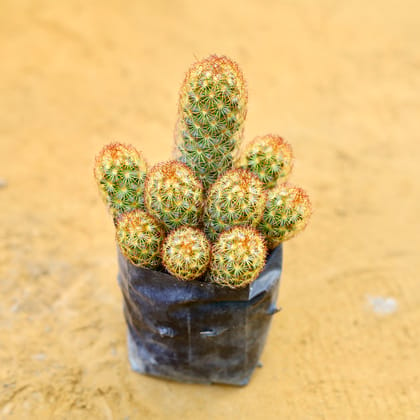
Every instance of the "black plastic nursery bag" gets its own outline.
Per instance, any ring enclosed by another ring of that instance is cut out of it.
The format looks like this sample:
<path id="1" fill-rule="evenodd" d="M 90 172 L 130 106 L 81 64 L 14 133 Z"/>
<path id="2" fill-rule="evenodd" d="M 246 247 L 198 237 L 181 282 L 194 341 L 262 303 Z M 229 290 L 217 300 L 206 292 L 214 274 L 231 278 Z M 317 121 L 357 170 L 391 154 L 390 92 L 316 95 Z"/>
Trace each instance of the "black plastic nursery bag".
<path id="1" fill-rule="evenodd" d="M 128 352 L 132 369 L 141 373 L 180 381 L 200 383 L 221 383 L 235 385 L 243 385 L 247 384 L 258 362 L 264 346 L 272 314 L 277 313 L 276 302 L 282 267 L 282 246 L 280 245 L 270 255 L 263 271 L 253 283 L 244 288 L 234 290 L 229 288 L 196 280 L 190 281 L 181 281 L 166 273 L 137 267 L 132 264 L 118 251 L 119 273 L 118 278 L 124 299 L 124 313 L 128 328 Z"/>

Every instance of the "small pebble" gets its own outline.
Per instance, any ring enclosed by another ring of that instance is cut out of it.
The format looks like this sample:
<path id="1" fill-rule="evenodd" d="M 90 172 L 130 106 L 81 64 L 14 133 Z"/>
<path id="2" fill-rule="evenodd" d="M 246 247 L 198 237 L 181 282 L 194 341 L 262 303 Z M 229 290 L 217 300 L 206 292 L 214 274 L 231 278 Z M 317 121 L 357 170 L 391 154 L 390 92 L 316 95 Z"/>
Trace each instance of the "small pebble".
<path id="1" fill-rule="evenodd" d="M 3 415 L 8 415 L 12 412 L 13 408 L 13 407 L 12 403 L 8 403 L 3 407 L 2 412 Z"/>
<path id="2" fill-rule="evenodd" d="M 11 311 L 15 313 L 19 311 L 20 304 L 18 303 L 20 302 L 16 302 L 11 308 Z"/>
<path id="3" fill-rule="evenodd" d="M 7 187 L 7 181 L 4 179 L 0 178 L 0 188 L 4 188 Z"/>
<path id="4" fill-rule="evenodd" d="M 367 296 L 368 304 L 376 314 L 382 315 L 386 315 L 391 314 L 397 311 L 398 305 L 397 300 L 391 297 L 373 296 Z"/>

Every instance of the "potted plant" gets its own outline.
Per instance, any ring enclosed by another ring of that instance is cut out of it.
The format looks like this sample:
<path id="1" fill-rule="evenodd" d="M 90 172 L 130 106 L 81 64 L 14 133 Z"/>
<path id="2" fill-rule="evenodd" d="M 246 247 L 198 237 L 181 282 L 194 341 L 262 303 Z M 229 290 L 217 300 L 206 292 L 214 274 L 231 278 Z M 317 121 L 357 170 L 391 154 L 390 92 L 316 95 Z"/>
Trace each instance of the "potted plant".
<path id="1" fill-rule="evenodd" d="M 124 313 L 128 329 L 128 349 L 131 366 L 137 372 L 183 381 L 243 385 L 248 382 L 263 349 L 272 314 L 277 312 L 276 303 L 282 265 L 282 243 L 305 228 L 311 212 L 310 200 L 303 190 L 285 182 L 292 168 L 292 147 L 278 135 L 261 136 L 242 146 L 243 128 L 247 110 L 247 93 L 245 81 L 238 65 L 227 57 L 212 55 L 194 64 L 187 72 L 180 91 L 174 159 L 150 167 L 142 154 L 132 146 L 116 143 L 105 146 L 96 158 L 94 172 L 100 192 L 114 220 L 118 247 L 119 281 L 124 300 Z"/>

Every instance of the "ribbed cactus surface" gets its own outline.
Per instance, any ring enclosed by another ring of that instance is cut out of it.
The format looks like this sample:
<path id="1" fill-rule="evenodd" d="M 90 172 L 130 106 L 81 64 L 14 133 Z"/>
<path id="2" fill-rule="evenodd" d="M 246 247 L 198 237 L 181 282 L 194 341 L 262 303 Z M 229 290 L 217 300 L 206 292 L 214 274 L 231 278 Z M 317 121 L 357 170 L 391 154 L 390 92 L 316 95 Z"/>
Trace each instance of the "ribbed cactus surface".
<path id="1" fill-rule="evenodd" d="M 215 283 L 232 288 L 238 288 L 243 287 L 255 280 L 259 275 L 265 264 L 267 252 L 267 248 L 264 240 L 262 236 L 255 228 L 239 226 L 231 229 L 222 233 L 214 244 L 212 250 L 212 256 L 208 276 L 208 280 Z"/>
<path id="2" fill-rule="evenodd" d="M 224 56 L 212 55 L 194 64 L 187 73 L 184 81 L 180 90 L 178 118 L 176 128 L 176 134 L 179 159 L 194 169 L 206 190 L 222 172 L 232 167 L 235 151 L 242 138 L 244 122 L 247 110 L 247 92 L 245 82 L 241 71 L 235 62 Z"/>
<path id="3" fill-rule="evenodd" d="M 145 204 L 148 212 L 162 223 L 167 231 L 175 229 L 182 226 L 198 226 L 201 219 L 203 207 L 203 189 L 202 185 L 192 170 L 184 163 L 173 160 L 166 162 L 160 163 L 154 166 L 149 170 L 145 183 Z"/>
<path id="4" fill-rule="evenodd" d="M 140 210 L 135 210 L 123 214 L 117 219 L 116 232 L 116 236 L 117 242 L 123 255 L 131 261 L 135 265 L 146 268 L 155 269 L 161 264 L 160 248 L 164 237 L 164 232 L 159 223 L 152 217 L 144 211 Z"/>
<path id="5" fill-rule="evenodd" d="M 263 216 L 258 228 L 265 236 L 270 249 L 274 248 L 282 242 L 290 239 L 305 228 L 311 215 L 311 204 L 308 196 L 305 191 L 301 188 L 286 184 L 282 184 L 268 192 L 268 196 Z"/>
<path id="6" fill-rule="evenodd" d="M 120 214 L 139 208 L 144 210 L 144 200 L 143 196 L 144 188 L 144 183 L 147 171 L 147 164 L 141 153 L 136 150 L 133 146 L 119 143 L 113 143 L 104 147 L 95 159 L 94 173 L 97 184 L 102 197 L 115 221 Z"/>
<path id="7" fill-rule="evenodd" d="M 210 262 L 211 248 L 211 244 L 203 232 L 199 228 L 182 227 L 171 232 L 165 240 L 162 246 L 162 262 L 166 269 L 173 275 L 182 280 L 192 280 L 201 276 L 206 270 Z"/>
<path id="8" fill-rule="evenodd" d="M 256 226 L 260 220 L 264 210 L 266 195 L 263 185 L 256 175 L 245 169 L 231 169 L 221 176 L 217 180 L 209 190 L 206 202 L 204 216 L 204 221 L 205 231 L 213 242 L 216 239 L 218 234 L 231 227 L 241 225 Z"/>
<path id="9" fill-rule="evenodd" d="M 293 155 L 291 146 L 281 137 L 277 135 L 268 135 L 258 137 L 245 146 L 240 155 L 239 166 L 255 173 L 264 184 L 267 189 L 273 188 L 279 180 L 280 183 L 285 181 L 292 168 Z"/>

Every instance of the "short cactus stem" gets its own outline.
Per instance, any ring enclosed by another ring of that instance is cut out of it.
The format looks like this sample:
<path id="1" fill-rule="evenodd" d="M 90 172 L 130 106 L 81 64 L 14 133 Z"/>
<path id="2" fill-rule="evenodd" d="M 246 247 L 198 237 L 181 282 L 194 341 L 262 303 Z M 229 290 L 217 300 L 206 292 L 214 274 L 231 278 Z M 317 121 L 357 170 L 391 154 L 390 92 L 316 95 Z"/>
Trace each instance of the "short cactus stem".
<path id="1" fill-rule="evenodd" d="M 267 249 L 264 238 L 255 228 L 239 226 L 231 229 L 222 233 L 213 245 L 210 267 L 207 277 L 208 281 L 224 286 L 232 288 L 237 288 L 244 287 L 256 279 L 262 270 L 265 264 L 267 253 Z"/>
<path id="2" fill-rule="evenodd" d="M 113 143 L 104 147 L 95 159 L 94 174 L 102 197 L 115 221 L 120 214 L 136 209 L 144 209 L 144 186 L 147 170 L 147 164 L 141 153 L 136 150 L 133 146 L 119 143 Z"/>
<path id="3" fill-rule="evenodd" d="M 140 210 L 135 210 L 120 215 L 116 224 L 116 239 L 122 253 L 126 258 L 130 260 L 132 264 L 145 268 L 154 269 L 158 268 L 161 264 L 160 248 L 164 237 L 164 231 L 158 222 L 151 216 L 144 211 Z"/>
<path id="4" fill-rule="evenodd" d="M 259 222 L 263 214 L 266 198 L 266 192 L 262 183 L 257 176 L 244 169 L 231 169 L 221 176 L 217 180 L 209 190 L 205 207 L 204 216 L 204 223 L 205 231 L 213 242 L 220 233 L 234 226 L 246 225 L 249 226 L 256 226 Z"/>
<path id="5" fill-rule="evenodd" d="M 179 279 L 189 281 L 197 278 L 204 274 L 210 262 L 211 249 L 211 245 L 205 234 L 199 228 L 186 227 L 182 227 L 171 232 L 165 240 L 162 246 L 162 262 L 167 271 Z"/>
<path id="6" fill-rule="evenodd" d="M 244 147 L 240 154 L 239 162 L 239 166 L 255 173 L 264 184 L 267 189 L 273 188 L 279 182 L 284 182 L 292 169 L 293 154 L 290 144 L 284 141 L 282 137 L 270 134 L 256 138 Z"/>
<path id="7" fill-rule="evenodd" d="M 273 249 L 281 243 L 292 238 L 306 227 L 311 214 L 311 204 L 307 193 L 301 188 L 286 184 L 282 184 L 268 192 L 268 197 L 262 219 L 258 226 L 258 228 L 266 238 L 269 248 Z"/>
<path id="8" fill-rule="evenodd" d="M 247 92 L 245 82 L 241 71 L 235 62 L 224 56 L 212 55 L 194 64 L 187 73 L 180 91 L 178 118 L 176 129 L 176 135 L 179 158 L 194 170 L 206 189 L 217 179 L 218 175 L 232 167 L 235 151 L 241 142 L 243 133 L 243 126 L 247 110 Z"/>
<path id="9" fill-rule="evenodd" d="M 145 183 L 145 204 L 148 212 L 162 223 L 167 231 L 175 229 L 182 226 L 190 226 L 194 227 L 198 226 L 201 220 L 203 207 L 203 189 L 202 185 L 192 170 L 184 163 L 173 160 L 171 161 L 160 163 L 152 167 L 148 173 Z"/>

